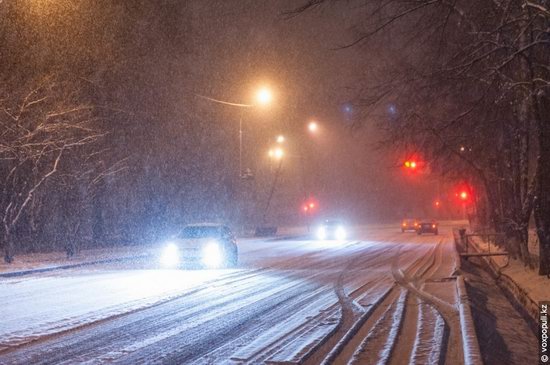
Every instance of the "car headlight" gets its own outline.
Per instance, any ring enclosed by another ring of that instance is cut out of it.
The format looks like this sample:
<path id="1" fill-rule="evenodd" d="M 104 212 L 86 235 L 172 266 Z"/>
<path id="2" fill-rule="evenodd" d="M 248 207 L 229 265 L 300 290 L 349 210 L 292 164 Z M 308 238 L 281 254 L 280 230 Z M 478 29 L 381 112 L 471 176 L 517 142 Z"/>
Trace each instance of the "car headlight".
<path id="1" fill-rule="evenodd" d="M 327 239 L 326 238 L 326 231 L 325 227 L 319 227 L 317 230 L 317 238 L 321 240 Z"/>
<path id="2" fill-rule="evenodd" d="M 223 252 L 218 242 L 212 242 L 203 247 L 202 254 L 202 261 L 204 265 L 210 268 L 215 268 L 221 266 L 223 262 Z"/>
<path id="3" fill-rule="evenodd" d="M 345 229 L 342 227 L 340 226 L 336 228 L 335 234 L 335 238 L 338 240 L 345 240 L 347 235 L 347 233 Z"/>
<path id="4" fill-rule="evenodd" d="M 169 267 L 173 267 L 177 266 L 180 262 L 180 253 L 178 248 L 176 244 L 172 243 L 168 243 L 164 248 L 160 257 L 160 262 L 162 266 Z"/>

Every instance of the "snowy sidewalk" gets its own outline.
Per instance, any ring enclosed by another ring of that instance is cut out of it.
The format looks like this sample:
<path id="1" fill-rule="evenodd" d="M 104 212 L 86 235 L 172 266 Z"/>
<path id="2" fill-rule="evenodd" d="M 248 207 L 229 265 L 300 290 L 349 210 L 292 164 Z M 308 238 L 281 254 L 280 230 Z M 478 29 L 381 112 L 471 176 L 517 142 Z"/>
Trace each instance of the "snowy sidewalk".
<path id="1" fill-rule="evenodd" d="M 161 245 L 158 243 L 151 243 L 147 244 L 107 247 L 103 248 L 82 250 L 69 259 L 64 252 L 38 253 L 20 254 L 15 256 L 14 262 L 8 264 L 3 261 L 0 262 L 0 278 L 15 277 L 50 271 L 68 269 L 85 266 L 142 259 L 156 255 Z M 303 230 L 295 229 L 282 229 L 282 235 L 270 238 L 238 238 L 238 241 L 266 241 L 284 239 L 301 234 Z"/>
<path id="2" fill-rule="evenodd" d="M 38 253 L 22 254 L 15 256 L 14 262 L 10 264 L 3 262 L 0 263 L 0 277 L 13 277 L 42 272 L 65 269 L 82 266 L 121 261 L 143 258 L 152 255 L 155 250 L 156 245 L 141 245 L 82 250 L 71 258 L 67 258 L 65 252 Z"/>
<path id="3" fill-rule="evenodd" d="M 546 301 L 550 300 L 550 279 L 545 276 L 540 276 L 536 271 L 525 266 L 520 260 L 509 258 L 506 256 L 491 256 L 483 258 L 489 265 L 499 281 L 527 311 L 532 318 L 537 319 L 538 313 L 538 303 L 542 301 Z M 493 243 L 485 242 L 479 237 L 469 237 L 470 250 L 474 250 L 478 252 L 504 252 L 505 250 L 497 246 Z"/>

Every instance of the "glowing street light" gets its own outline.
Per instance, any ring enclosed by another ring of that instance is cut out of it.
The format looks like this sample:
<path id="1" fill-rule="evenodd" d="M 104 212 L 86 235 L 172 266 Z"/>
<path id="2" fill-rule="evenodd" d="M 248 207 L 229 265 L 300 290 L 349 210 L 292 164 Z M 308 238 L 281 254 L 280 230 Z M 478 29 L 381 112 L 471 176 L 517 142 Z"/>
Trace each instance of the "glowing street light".
<path id="1" fill-rule="evenodd" d="M 274 152 L 274 157 L 279 160 L 279 159 L 283 158 L 284 154 L 284 151 L 280 148 L 276 148 Z"/>
<path id="2" fill-rule="evenodd" d="M 318 131 L 319 127 L 317 122 L 313 121 L 311 121 L 308 125 L 308 130 L 312 133 L 316 133 Z"/>
<path id="3" fill-rule="evenodd" d="M 276 142 L 279 143 L 284 143 L 285 141 L 285 137 L 282 135 L 278 135 L 276 138 Z"/>
<path id="4" fill-rule="evenodd" d="M 284 156 L 284 151 L 282 148 L 278 147 L 274 148 L 273 148 L 268 151 L 268 156 L 273 159 L 277 160 L 281 160 Z"/>
<path id="5" fill-rule="evenodd" d="M 270 104 L 273 98 L 272 92 L 267 88 L 263 88 L 259 89 L 256 95 L 256 101 L 261 105 L 265 105 L 263 106 Z"/>

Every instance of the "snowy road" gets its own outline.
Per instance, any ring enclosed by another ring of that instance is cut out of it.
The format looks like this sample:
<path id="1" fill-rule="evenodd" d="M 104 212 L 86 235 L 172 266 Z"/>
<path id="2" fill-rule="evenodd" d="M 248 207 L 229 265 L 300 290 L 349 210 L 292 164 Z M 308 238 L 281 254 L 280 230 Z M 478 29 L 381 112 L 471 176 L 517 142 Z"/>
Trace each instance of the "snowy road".
<path id="1" fill-rule="evenodd" d="M 400 233 L 395 227 L 366 227 L 357 233 L 356 240 L 319 242 L 307 240 L 264 241 L 252 240 L 239 242 L 240 264 L 236 270 L 160 270 L 142 264 L 104 265 L 0 281 L 0 302 L 3 306 L 0 324 L 0 364 L 138 364 L 147 363 L 190 364 L 291 363 L 378 364 L 462 364 L 463 356 L 455 280 L 451 277 L 455 263 L 452 251 L 450 227 L 441 226 L 439 236 Z"/>

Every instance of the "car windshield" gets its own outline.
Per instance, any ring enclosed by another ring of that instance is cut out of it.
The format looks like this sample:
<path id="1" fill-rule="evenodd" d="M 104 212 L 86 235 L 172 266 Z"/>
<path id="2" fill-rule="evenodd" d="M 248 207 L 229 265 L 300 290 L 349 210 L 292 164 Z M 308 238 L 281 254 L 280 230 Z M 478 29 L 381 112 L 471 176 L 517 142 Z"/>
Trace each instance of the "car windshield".
<path id="1" fill-rule="evenodd" d="M 220 234 L 220 228 L 216 226 L 188 226 L 183 229 L 179 236 L 181 238 L 199 238 L 218 237 Z"/>

